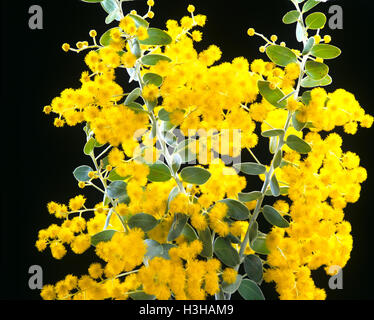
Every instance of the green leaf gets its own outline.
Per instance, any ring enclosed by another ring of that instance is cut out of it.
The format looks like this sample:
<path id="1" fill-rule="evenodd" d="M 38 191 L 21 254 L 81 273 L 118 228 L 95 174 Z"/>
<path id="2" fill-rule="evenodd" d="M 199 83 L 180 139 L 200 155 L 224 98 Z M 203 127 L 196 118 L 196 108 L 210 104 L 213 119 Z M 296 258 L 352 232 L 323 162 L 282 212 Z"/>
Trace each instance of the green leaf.
<path id="1" fill-rule="evenodd" d="M 304 30 L 300 22 L 298 21 L 296 25 L 296 37 L 298 41 L 299 42 L 303 42 L 304 38 L 305 37 L 306 37 Z"/>
<path id="2" fill-rule="evenodd" d="M 99 243 L 102 242 L 106 242 L 111 240 L 116 230 L 105 230 L 96 234 L 91 237 L 91 245 L 95 246 Z"/>
<path id="3" fill-rule="evenodd" d="M 298 137 L 294 135 L 289 135 L 286 142 L 289 147 L 293 150 L 303 154 L 307 154 L 308 153 L 312 150 L 311 146 L 306 142 Z"/>
<path id="4" fill-rule="evenodd" d="M 306 91 L 302 94 L 301 101 L 307 106 L 308 106 L 310 101 L 311 101 L 311 91 Z"/>
<path id="5" fill-rule="evenodd" d="M 257 221 L 254 221 L 254 222 L 251 227 L 249 231 L 249 240 L 250 246 L 257 237 L 258 235 L 258 225 Z"/>
<path id="6" fill-rule="evenodd" d="M 141 96 L 142 92 L 140 88 L 137 88 L 130 92 L 129 94 L 126 98 L 124 104 L 127 105 L 133 102 L 139 98 Z"/>
<path id="7" fill-rule="evenodd" d="M 111 40 L 112 40 L 110 36 L 111 30 L 116 29 L 120 29 L 117 27 L 113 28 L 112 28 L 108 30 L 101 36 L 100 40 L 100 44 L 103 46 L 108 46 L 110 44 Z"/>
<path id="8" fill-rule="evenodd" d="M 249 202 L 260 199 L 262 197 L 262 193 L 259 191 L 252 191 L 254 192 L 244 193 L 238 193 L 238 197 L 241 202 Z"/>
<path id="9" fill-rule="evenodd" d="M 258 82 L 258 86 L 260 94 L 262 95 L 264 99 L 268 101 L 269 103 L 278 108 L 283 109 L 285 108 L 287 104 L 287 100 L 282 100 L 281 102 L 277 102 L 279 101 L 286 96 L 284 94 L 279 88 L 271 89 L 270 86 L 270 82 L 266 81 L 259 80 Z"/>
<path id="10" fill-rule="evenodd" d="M 218 202 L 220 202 L 225 203 L 228 207 L 227 215 L 236 220 L 247 220 L 249 217 L 249 209 L 243 204 L 239 201 L 232 199 L 224 199 Z"/>
<path id="11" fill-rule="evenodd" d="M 133 293 L 130 293 L 129 296 L 134 300 L 154 300 L 157 298 L 153 295 L 151 295 L 144 293 L 146 292 L 137 292 Z"/>
<path id="12" fill-rule="evenodd" d="M 177 153 L 172 156 L 172 168 L 173 172 L 177 173 L 181 166 L 182 162 L 182 160 L 179 154 L 178 155 Z"/>
<path id="13" fill-rule="evenodd" d="M 113 182 L 114 181 L 121 181 L 125 180 L 130 176 L 124 177 L 120 176 L 116 171 L 117 170 L 113 170 L 109 173 L 108 178 L 108 180 Z"/>
<path id="14" fill-rule="evenodd" d="M 274 173 L 270 181 L 270 186 L 272 194 L 274 197 L 278 197 L 280 194 L 280 188 L 275 174 Z"/>
<path id="15" fill-rule="evenodd" d="M 183 232 L 182 230 L 182 235 L 186 238 L 188 242 L 191 242 L 198 239 L 198 236 L 194 229 L 191 225 L 187 223 L 184 227 Z"/>
<path id="16" fill-rule="evenodd" d="M 325 78 L 329 71 L 329 67 L 326 64 L 318 62 L 312 61 L 307 61 L 305 66 L 306 70 L 306 74 L 311 78 L 315 80 L 320 80 L 324 78 Z"/>
<path id="17" fill-rule="evenodd" d="M 186 140 L 181 141 L 176 148 L 175 154 L 176 153 L 178 153 L 181 157 L 183 163 L 191 162 L 196 160 L 196 153 L 192 152 L 189 147 L 189 146 L 191 143 L 195 143 L 195 140 L 190 139 L 186 139 Z"/>
<path id="18" fill-rule="evenodd" d="M 98 3 L 104 1 L 102 0 L 81 0 L 81 1 L 89 3 Z"/>
<path id="19" fill-rule="evenodd" d="M 302 9 L 303 14 L 304 13 L 310 10 L 320 3 L 320 1 L 314 0 L 308 0 L 304 5 Z"/>
<path id="20" fill-rule="evenodd" d="M 341 50 L 337 47 L 329 44 L 315 44 L 311 51 L 311 54 L 317 57 L 325 59 L 333 59 L 337 57 L 341 54 Z"/>
<path id="21" fill-rule="evenodd" d="M 269 150 L 271 154 L 274 154 L 277 148 L 278 142 L 278 137 L 270 137 L 269 144 Z"/>
<path id="22" fill-rule="evenodd" d="M 305 127 L 305 123 L 301 122 L 297 119 L 297 114 L 298 116 L 299 111 L 296 111 L 292 116 L 292 124 L 294 128 L 298 131 L 300 131 Z"/>
<path id="23" fill-rule="evenodd" d="M 322 13 L 320 12 L 316 12 L 307 16 L 305 20 L 307 28 L 314 30 L 320 29 L 323 28 L 327 20 L 326 16 Z"/>
<path id="24" fill-rule="evenodd" d="M 265 300 L 265 298 L 261 290 L 258 286 L 254 281 L 247 279 L 243 279 L 240 286 L 238 289 L 238 291 L 243 298 L 243 299 L 248 300 Z"/>
<path id="25" fill-rule="evenodd" d="M 143 107 L 141 104 L 135 102 L 131 102 L 126 105 L 126 107 L 127 107 L 136 113 L 144 112 L 147 113 L 147 112 Z"/>
<path id="26" fill-rule="evenodd" d="M 275 156 L 273 161 L 273 165 L 274 169 L 278 168 L 280 165 L 282 158 L 283 154 L 282 150 L 279 150 Z"/>
<path id="27" fill-rule="evenodd" d="M 156 163 L 149 165 L 150 171 L 147 179 L 153 182 L 163 182 L 167 181 L 171 179 L 171 174 L 169 168 L 163 162 L 157 161 Z"/>
<path id="28" fill-rule="evenodd" d="M 167 204 L 165 212 L 166 214 L 169 210 L 170 204 L 171 202 L 180 192 L 179 188 L 176 185 L 170 192 L 167 200 Z"/>
<path id="29" fill-rule="evenodd" d="M 106 17 L 105 22 L 106 24 L 110 24 L 111 23 L 117 18 L 120 13 L 120 11 L 119 10 L 115 10 L 113 11 Z"/>
<path id="30" fill-rule="evenodd" d="M 149 65 L 152 66 L 156 65 L 159 61 L 166 61 L 170 62 L 171 60 L 170 58 L 164 55 L 160 54 L 149 54 L 147 55 L 146 55 L 141 58 L 141 62 L 145 65 Z"/>
<path id="31" fill-rule="evenodd" d="M 213 251 L 212 240 L 212 236 L 209 228 L 208 226 L 205 230 L 201 231 L 199 229 L 198 233 L 199 239 L 203 244 L 203 249 L 201 253 L 199 254 L 202 256 L 208 258 L 212 257 Z"/>
<path id="32" fill-rule="evenodd" d="M 222 284 L 222 291 L 228 294 L 234 294 L 238 289 L 240 285 L 242 280 L 242 276 L 239 274 L 238 274 L 235 282 L 231 284 L 227 284 L 227 283 L 223 281 Z"/>
<path id="33" fill-rule="evenodd" d="M 137 15 L 131 14 L 127 15 L 132 18 L 134 21 L 138 29 L 141 26 L 147 28 L 148 30 L 149 24 L 146 20 L 141 17 Z"/>
<path id="34" fill-rule="evenodd" d="M 257 283 L 260 283 L 262 279 L 263 275 L 263 266 L 261 260 L 257 255 L 252 254 L 250 255 L 246 255 L 244 259 L 244 268 L 247 275 L 250 280 L 252 280 Z"/>
<path id="35" fill-rule="evenodd" d="M 90 138 L 86 143 L 84 147 L 84 154 L 89 155 L 92 153 L 96 145 L 96 140 L 94 138 Z"/>
<path id="36" fill-rule="evenodd" d="M 180 174 L 183 181 L 192 184 L 201 185 L 205 183 L 210 179 L 211 173 L 207 170 L 203 168 L 197 167 L 185 167 L 181 172 Z"/>
<path id="37" fill-rule="evenodd" d="M 159 75 L 154 73 L 146 73 L 143 77 L 143 81 L 145 85 L 152 84 L 153 84 L 159 87 L 160 86 L 161 86 L 163 82 L 163 78 Z"/>
<path id="38" fill-rule="evenodd" d="M 307 55 L 310 52 L 314 45 L 315 41 L 314 37 L 310 37 L 312 38 L 309 38 L 305 45 L 303 50 L 302 53 L 303 55 Z"/>
<path id="39" fill-rule="evenodd" d="M 140 58 L 142 54 L 142 51 L 140 47 L 140 44 L 137 38 L 133 38 L 135 39 L 130 40 L 131 46 L 130 45 L 131 52 L 137 57 L 135 58 Z M 135 74 L 136 78 L 137 78 L 136 72 Z"/>
<path id="40" fill-rule="evenodd" d="M 284 15 L 283 20 L 282 18 L 283 23 L 287 24 L 291 24 L 297 22 L 298 18 L 299 20 L 300 15 L 299 11 L 295 10 L 292 10 Z"/>
<path id="41" fill-rule="evenodd" d="M 287 195 L 289 190 L 289 186 L 280 186 L 279 191 L 281 196 L 282 195 Z M 265 193 L 266 196 L 273 196 L 273 194 L 271 190 L 272 189 L 267 189 Z M 287 162 L 283 160 L 282 160 L 281 164 L 280 168 L 281 167 L 285 166 Z"/>
<path id="42" fill-rule="evenodd" d="M 147 247 L 147 253 L 146 251 L 145 257 L 149 260 L 151 260 L 156 257 L 161 257 L 168 260 L 170 259 L 169 252 L 170 248 L 175 247 L 175 245 L 171 244 L 161 244 L 154 240 L 150 239 L 147 239 L 143 241 L 146 243 Z"/>
<path id="43" fill-rule="evenodd" d="M 154 240 L 150 239 L 147 239 L 143 241 L 146 243 L 147 247 L 147 251 L 145 255 L 149 260 L 151 260 L 155 257 L 159 257 L 162 256 L 163 252 L 163 248 L 161 244 Z"/>
<path id="44" fill-rule="evenodd" d="M 179 237 L 181 234 L 189 218 L 189 216 L 180 213 L 176 213 L 174 216 L 174 220 L 171 226 L 170 230 L 168 234 L 167 241 L 172 241 Z"/>
<path id="45" fill-rule="evenodd" d="M 115 18 L 118 21 L 120 21 L 121 17 L 118 5 L 117 4 L 116 0 L 104 0 L 100 2 L 104 10 L 110 15 L 113 11 L 117 11 Z"/>
<path id="46" fill-rule="evenodd" d="M 92 168 L 86 165 L 84 165 L 79 167 L 74 170 L 73 174 L 77 181 L 81 182 L 86 182 L 90 180 L 90 178 L 88 175 L 89 172 L 94 171 Z"/>
<path id="47" fill-rule="evenodd" d="M 289 225 L 288 221 L 284 219 L 276 209 L 271 206 L 267 205 L 265 205 L 262 210 L 264 216 L 267 221 L 271 224 L 280 228 L 285 228 L 289 227 Z"/>
<path id="48" fill-rule="evenodd" d="M 305 88 L 309 88 L 321 86 L 326 86 L 332 83 L 332 78 L 328 75 L 326 75 L 323 79 L 319 80 L 315 80 L 309 77 L 309 76 L 304 78 L 301 83 L 301 86 Z"/>
<path id="49" fill-rule="evenodd" d="M 163 121 L 170 121 L 169 112 L 168 112 L 163 108 L 159 110 L 158 115 L 159 119 L 161 119 Z"/>
<path id="50" fill-rule="evenodd" d="M 233 248 L 230 242 L 226 239 L 219 237 L 215 240 L 214 245 L 214 252 L 218 259 L 226 265 L 232 267 L 234 267 L 240 263 L 240 260 L 238 252 Z"/>
<path id="51" fill-rule="evenodd" d="M 113 181 L 107 188 L 107 193 L 111 198 L 116 199 L 127 194 L 127 184 L 123 181 Z"/>
<path id="52" fill-rule="evenodd" d="M 134 215 L 128 220 L 128 224 L 130 228 L 140 228 L 145 232 L 147 232 L 153 229 L 158 224 L 158 220 L 153 216 L 148 214 L 143 213 L 139 213 Z"/>
<path id="53" fill-rule="evenodd" d="M 266 245 L 266 237 L 262 236 L 258 236 L 250 243 L 250 247 L 257 253 L 266 255 L 270 253 L 270 252 Z"/>
<path id="54" fill-rule="evenodd" d="M 234 167 L 244 173 L 248 175 L 260 175 L 266 173 L 266 168 L 264 165 L 250 162 L 246 162 L 248 163 L 244 163 L 234 164 Z"/>
<path id="55" fill-rule="evenodd" d="M 266 52 L 270 60 L 276 64 L 284 67 L 291 63 L 293 63 L 297 62 L 297 58 L 296 54 L 292 52 L 289 48 L 280 46 L 281 45 L 271 45 L 267 47 Z"/>
<path id="56" fill-rule="evenodd" d="M 150 28 L 149 27 L 148 32 L 149 37 L 148 38 L 144 40 L 140 40 L 139 42 L 144 45 L 167 45 L 171 43 L 172 39 L 169 34 L 162 30 L 155 28 Z"/>
<path id="57" fill-rule="evenodd" d="M 279 136 L 285 133 L 286 132 L 282 129 L 272 129 L 270 130 L 264 131 L 260 134 L 264 137 L 268 137 Z"/>

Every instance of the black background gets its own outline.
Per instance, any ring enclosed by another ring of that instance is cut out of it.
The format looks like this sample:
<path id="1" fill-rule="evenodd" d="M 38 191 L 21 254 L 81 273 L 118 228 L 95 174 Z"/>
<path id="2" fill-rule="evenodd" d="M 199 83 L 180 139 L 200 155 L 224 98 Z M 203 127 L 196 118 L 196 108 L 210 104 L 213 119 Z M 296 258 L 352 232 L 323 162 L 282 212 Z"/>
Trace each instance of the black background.
<path id="1" fill-rule="evenodd" d="M 44 271 L 44 283 L 54 283 L 69 273 L 84 274 L 95 253 L 91 249 L 82 256 L 69 254 L 61 261 L 53 260 L 48 250 L 40 254 L 34 246 L 38 231 L 57 221 L 47 214 L 46 205 L 49 201 L 67 202 L 69 198 L 81 192 L 71 173 L 73 169 L 82 164 L 89 164 L 89 159 L 82 154 L 84 138 L 81 126 L 60 129 L 52 127 L 53 118 L 42 113 L 42 108 L 46 105 L 66 87 L 79 87 L 80 73 L 86 69 L 83 62 L 83 54 L 65 53 L 60 49 L 63 42 L 74 43 L 81 40 L 89 40 L 88 31 L 94 27 L 101 35 L 108 27 L 104 22 L 106 14 L 98 4 L 89 4 L 76 0 L 53 1 L 36 0 L 32 1 L 2 1 L 2 42 L 1 126 L 2 130 L 1 155 L 3 162 L 1 173 L 1 270 L 0 293 L 2 299 L 40 299 L 38 290 L 33 291 L 28 288 L 28 270 L 31 265 L 41 265 Z M 223 52 L 222 61 L 229 61 L 238 56 L 245 56 L 250 61 L 256 58 L 267 58 L 257 50 L 264 43 L 258 38 L 250 38 L 245 34 L 249 26 L 268 36 L 275 33 L 292 48 L 298 45 L 294 37 L 294 28 L 281 24 L 281 18 L 286 11 L 292 9 L 292 4 L 286 0 L 258 1 L 190 1 L 180 0 L 176 1 L 158 0 L 154 9 L 156 15 L 151 25 L 163 28 L 167 18 L 179 19 L 186 14 L 186 8 L 189 3 L 195 4 L 198 13 L 206 14 L 209 18 L 204 30 L 204 40 L 198 48 L 204 48 L 213 43 L 219 46 Z M 346 208 L 346 219 L 352 223 L 354 242 L 352 256 L 344 270 L 344 289 L 334 291 L 327 288 L 328 279 L 322 272 L 316 272 L 315 277 L 318 286 L 326 288 L 329 299 L 373 299 L 372 252 L 373 241 L 372 232 L 374 222 L 372 206 L 373 177 L 372 130 L 361 129 L 356 136 L 344 136 L 344 149 L 358 153 L 361 158 L 361 164 L 368 169 L 369 180 L 365 182 L 359 202 Z M 334 83 L 328 88 L 330 92 L 340 87 L 353 92 L 366 111 L 372 114 L 372 74 L 373 70 L 369 36 L 372 30 L 371 1 L 360 0 L 333 1 L 320 5 L 325 13 L 332 4 L 342 5 L 344 12 L 344 30 L 324 30 L 333 37 L 333 43 L 344 50 L 339 58 L 329 63 Z M 43 8 L 44 17 L 43 30 L 30 30 L 28 26 L 28 8 L 35 3 Z M 124 4 L 130 9 L 136 9 L 141 13 L 146 11 L 145 0 Z M 272 285 L 267 284 L 262 287 L 266 297 L 273 300 L 277 297 Z M 266 159 L 259 150 L 261 159 Z"/>

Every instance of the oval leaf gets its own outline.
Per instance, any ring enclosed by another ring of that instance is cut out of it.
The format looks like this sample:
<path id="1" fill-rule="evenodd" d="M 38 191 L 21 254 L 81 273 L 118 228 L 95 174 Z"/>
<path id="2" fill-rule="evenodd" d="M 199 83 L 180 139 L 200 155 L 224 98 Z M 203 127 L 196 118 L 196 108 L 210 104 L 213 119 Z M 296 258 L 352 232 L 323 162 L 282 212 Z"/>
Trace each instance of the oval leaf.
<path id="1" fill-rule="evenodd" d="M 337 47 L 329 44 L 317 44 L 312 48 L 311 52 L 314 56 L 325 59 L 333 59 L 337 57 L 341 54 L 341 50 Z"/>
<path id="2" fill-rule="evenodd" d="M 222 291 L 225 293 L 230 294 L 234 294 L 238 289 L 240 285 L 242 280 L 242 276 L 238 274 L 235 282 L 231 284 L 227 284 L 227 283 L 223 281 L 222 284 Z"/>
<path id="3" fill-rule="evenodd" d="M 249 202 L 260 199 L 262 197 L 262 193 L 259 191 L 252 191 L 254 192 L 244 193 L 238 193 L 238 195 L 239 201 L 244 202 Z"/>
<path id="4" fill-rule="evenodd" d="M 126 98 L 124 104 L 127 105 L 133 102 L 138 99 L 141 95 L 142 93 L 140 88 L 137 88 L 135 89 L 130 93 L 129 94 Z"/>
<path id="5" fill-rule="evenodd" d="M 140 44 L 147 45 L 167 45 L 171 43 L 172 39 L 169 34 L 168 35 L 165 31 L 155 28 L 150 28 L 149 27 L 148 32 L 149 37 L 148 38 L 144 40 L 139 40 Z"/>
<path id="6" fill-rule="evenodd" d="M 309 153 L 312 149 L 310 145 L 306 142 L 298 137 L 294 135 L 289 135 L 286 142 L 288 147 L 289 147 L 293 150 L 303 154 L 305 154 Z"/>
<path id="7" fill-rule="evenodd" d="M 147 28 L 149 27 L 149 23 L 146 20 L 139 16 L 134 14 L 129 14 L 128 16 L 132 18 L 134 21 L 138 29 L 141 26 Z"/>
<path id="8" fill-rule="evenodd" d="M 305 66 L 306 70 L 306 74 L 311 78 L 315 80 L 320 80 L 324 78 L 325 78 L 329 71 L 329 67 L 326 64 L 318 62 L 312 61 L 307 61 Z"/>
<path id="9" fill-rule="evenodd" d="M 265 300 L 264 296 L 261 290 L 258 286 L 254 281 L 247 279 L 242 280 L 242 281 L 238 291 L 242 297 L 246 300 Z"/>
<path id="10" fill-rule="evenodd" d="M 227 214 L 232 218 L 236 220 L 247 220 L 249 217 L 249 210 L 245 205 L 238 201 L 233 199 L 224 199 L 218 202 L 224 202 L 228 207 L 228 211 Z"/>
<path id="11" fill-rule="evenodd" d="M 271 129 L 273 130 L 268 130 L 261 133 L 262 136 L 264 137 L 268 137 L 279 136 L 285 133 L 286 132 L 282 129 Z"/>
<path id="12" fill-rule="evenodd" d="M 320 0 L 308 0 L 304 5 L 302 9 L 303 14 L 304 13 L 310 10 L 320 3 Z"/>
<path id="13" fill-rule="evenodd" d="M 324 78 L 320 80 L 315 80 L 309 77 L 309 76 L 304 78 L 301 83 L 301 86 L 305 88 L 311 88 L 321 86 L 326 86 L 332 83 L 332 78 L 328 75 Z"/>
<path id="14" fill-rule="evenodd" d="M 79 181 L 86 182 L 90 180 L 90 177 L 88 176 L 89 172 L 94 171 L 92 168 L 86 165 L 84 165 L 79 167 L 74 170 L 73 174 L 77 181 Z"/>
<path id="15" fill-rule="evenodd" d="M 232 267 L 234 267 L 240 263 L 240 260 L 238 252 L 233 248 L 230 242 L 226 239 L 219 237 L 215 240 L 214 247 L 214 252 L 218 259 L 226 265 Z"/>
<path id="16" fill-rule="evenodd" d="M 279 184 L 278 182 L 275 174 L 274 173 L 270 181 L 270 186 L 272 194 L 274 197 L 278 197 L 280 194 L 280 189 Z"/>
<path id="17" fill-rule="evenodd" d="M 153 84 L 159 87 L 160 86 L 161 86 L 163 82 L 163 78 L 159 75 L 154 73 L 146 73 L 143 77 L 143 81 L 145 85 L 152 84 Z"/>
<path id="18" fill-rule="evenodd" d="M 96 145 L 96 140 L 94 138 L 90 138 L 86 143 L 84 147 L 84 154 L 89 155 L 92 153 Z"/>
<path id="19" fill-rule="evenodd" d="M 260 175 L 265 173 L 266 171 L 266 167 L 263 165 L 256 163 L 248 162 L 246 163 L 234 164 L 235 169 L 236 168 L 242 172 L 249 175 Z"/>
<path id="20" fill-rule="evenodd" d="M 297 58 L 296 54 L 292 52 L 289 48 L 280 46 L 281 45 L 271 45 L 267 47 L 266 52 L 270 60 L 276 64 L 284 67 L 291 63 L 297 62 Z"/>
<path id="21" fill-rule="evenodd" d="M 184 214 L 176 213 L 174 217 L 174 220 L 170 229 L 167 239 L 167 241 L 172 241 L 179 237 L 181 234 L 189 218 L 188 216 Z"/>
<path id="22" fill-rule="evenodd" d="M 266 255 L 270 253 L 270 252 L 266 245 L 266 237 L 260 236 L 259 236 L 250 243 L 250 247 L 257 253 Z"/>
<path id="23" fill-rule="evenodd" d="M 187 167 L 183 169 L 182 170 L 180 174 L 183 181 L 192 184 L 201 185 L 205 183 L 210 179 L 211 173 L 207 170 L 203 168 L 197 167 Z"/>
<path id="24" fill-rule="evenodd" d="M 170 58 L 164 55 L 158 54 L 149 54 L 147 55 L 146 55 L 141 58 L 141 62 L 145 65 L 149 65 L 153 66 L 157 64 L 160 61 L 169 61 L 170 63 L 171 59 Z"/>
<path id="25" fill-rule="evenodd" d="M 194 229 L 191 225 L 187 223 L 184 228 L 182 232 L 183 235 L 188 242 L 191 242 L 198 239 L 198 236 Z"/>
<path id="26" fill-rule="evenodd" d="M 143 213 L 139 213 L 134 215 L 128 220 L 128 224 L 130 228 L 140 228 L 145 232 L 147 232 L 151 230 L 158 224 L 158 220 L 153 216 L 148 214 Z"/>
<path id="27" fill-rule="evenodd" d="M 244 263 L 244 268 L 247 275 L 250 280 L 252 280 L 257 283 L 260 283 L 262 279 L 263 275 L 263 266 L 261 260 L 258 256 L 257 256 L 253 254 L 245 256 Z"/>
<path id="28" fill-rule="evenodd" d="M 287 24 L 291 24 L 296 22 L 299 18 L 300 16 L 300 12 L 296 10 L 292 10 L 284 15 L 283 20 L 282 18 L 283 23 Z"/>
<path id="29" fill-rule="evenodd" d="M 148 177 L 148 181 L 149 180 L 153 182 L 163 182 L 167 181 L 171 179 L 171 174 L 169 168 L 164 163 L 157 161 L 159 162 L 154 163 L 149 166 L 150 170 Z"/>
<path id="30" fill-rule="evenodd" d="M 114 199 L 116 199 L 124 196 L 127 195 L 127 184 L 123 181 L 113 181 L 107 188 L 107 190 L 108 196 Z"/>
<path id="31" fill-rule="evenodd" d="M 271 206 L 265 205 L 262 211 L 265 218 L 269 223 L 280 228 L 287 228 L 290 226 L 289 225 L 288 221 L 284 219 L 276 209 Z"/>
<path id="32" fill-rule="evenodd" d="M 308 54 L 311 50 L 315 42 L 315 41 L 314 37 L 310 37 L 312 38 L 309 38 L 307 42 L 306 42 L 303 50 L 302 53 L 304 55 Z"/>
<path id="33" fill-rule="evenodd" d="M 314 30 L 320 29 L 323 28 L 327 20 L 326 16 L 323 13 L 319 12 L 315 12 L 307 16 L 305 20 L 307 28 Z"/>
<path id="34" fill-rule="evenodd" d="M 278 108 L 282 109 L 286 108 L 287 103 L 286 99 L 282 100 L 285 96 L 283 92 L 278 88 L 272 89 L 270 87 L 270 82 L 266 81 L 258 80 L 258 85 L 259 91 L 263 98 L 269 102 L 269 103 Z"/>
<path id="35" fill-rule="evenodd" d="M 116 230 L 105 230 L 96 234 L 91 237 L 91 245 L 95 246 L 100 242 L 106 242 L 111 240 Z"/>
<path id="36" fill-rule="evenodd" d="M 208 258 L 212 257 L 213 251 L 212 240 L 212 236 L 209 227 L 206 228 L 206 229 L 202 231 L 198 231 L 199 240 L 203 243 L 203 249 L 201 253 L 199 254 L 202 256 Z"/>

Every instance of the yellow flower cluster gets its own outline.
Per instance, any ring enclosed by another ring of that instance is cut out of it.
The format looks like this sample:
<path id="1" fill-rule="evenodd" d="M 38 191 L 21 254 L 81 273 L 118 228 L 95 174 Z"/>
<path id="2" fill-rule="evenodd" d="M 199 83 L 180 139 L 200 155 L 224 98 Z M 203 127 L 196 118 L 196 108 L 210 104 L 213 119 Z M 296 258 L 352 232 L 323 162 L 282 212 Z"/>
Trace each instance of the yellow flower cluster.
<path id="1" fill-rule="evenodd" d="M 274 227 L 267 237 L 267 245 L 271 252 L 268 256 L 267 262 L 272 268 L 267 270 L 265 274 L 265 281 L 275 281 L 281 299 L 324 299 L 326 294 L 323 290 L 316 288 L 311 277 L 311 271 L 323 266 L 328 274 L 331 267 L 337 266 L 343 268 L 349 259 L 352 248 L 351 226 L 344 218 L 343 210 L 347 204 L 356 202 L 360 194 L 360 184 L 366 180 L 367 176 L 366 170 L 359 166 L 360 159 L 357 155 L 351 152 L 344 153 L 341 148 L 342 140 L 338 134 L 332 133 L 323 140 L 317 132 L 310 132 L 305 136 L 305 140 L 314 147 L 305 159 L 301 159 L 299 154 L 293 151 L 286 152 L 284 158 L 290 164 L 276 170 L 277 178 L 289 186 L 288 198 L 292 201 L 291 207 L 284 201 L 278 202 L 273 206 L 284 214 L 289 214 L 292 219 L 289 228 L 285 229 Z"/>
<path id="2" fill-rule="evenodd" d="M 307 106 L 302 107 L 298 115 L 298 120 L 302 122 L 310 122 L 317 131 L 331 131 L 337 126 L 344 126 L 344 131 L 349 134 L 355 134 L 357 130 L 359 122 L 362 127 L 368 128 L 372 126 L 373 122 L 373 117 L 365 113 L 364 109 L 359 104 L 354 95 L 343 89 L 339 89 L 332 93 L 328 93 L 322 88 L 316 88 L 311 91 L 311 99 Z"/>
<path id="3" fill-rule="evenodd" d="M 144 291 L 148 294 L 155 295 L 157 299 L 167 300 L 174 294 L 175 299 L 182 300 L 201 300 L 206 298 L 206 294 L 213 295 L 219 291 L 219 276 L 220 262 L 214 258 L 207 261 L 203 261 L 196 259 L 202 248 L 202 243 L 197 240 L 189 244 L 184 243 L 178 247 L 169 249 L 170 260 L 158 257 L 151 260 L 148 266 L 143 266 L 137 275 L 138 279 L 143 285 Z"/>

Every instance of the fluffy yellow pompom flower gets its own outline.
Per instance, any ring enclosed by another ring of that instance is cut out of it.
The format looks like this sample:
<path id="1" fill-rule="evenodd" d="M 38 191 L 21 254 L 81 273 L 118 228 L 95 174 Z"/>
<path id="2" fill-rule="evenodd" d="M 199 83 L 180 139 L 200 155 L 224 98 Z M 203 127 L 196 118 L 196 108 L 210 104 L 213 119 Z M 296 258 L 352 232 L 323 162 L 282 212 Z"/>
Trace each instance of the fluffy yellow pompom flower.
<path id="1" fill-rule="evenodd" d="M 223 272 L 222 276 L 224 281 L 229 284 L 235 283 L 237 275 L 237 271 L 235 269 L 231 268 L 226 268 Z"/>
<path id="2" fill-rule="evenodd" d="M 147 84 L 143 89 L 142 94 L 144 99 L 150 101 L 154 101 L 158 98 L 159 94 L 159 89 L 156 85 L 152 84 Z"/>

